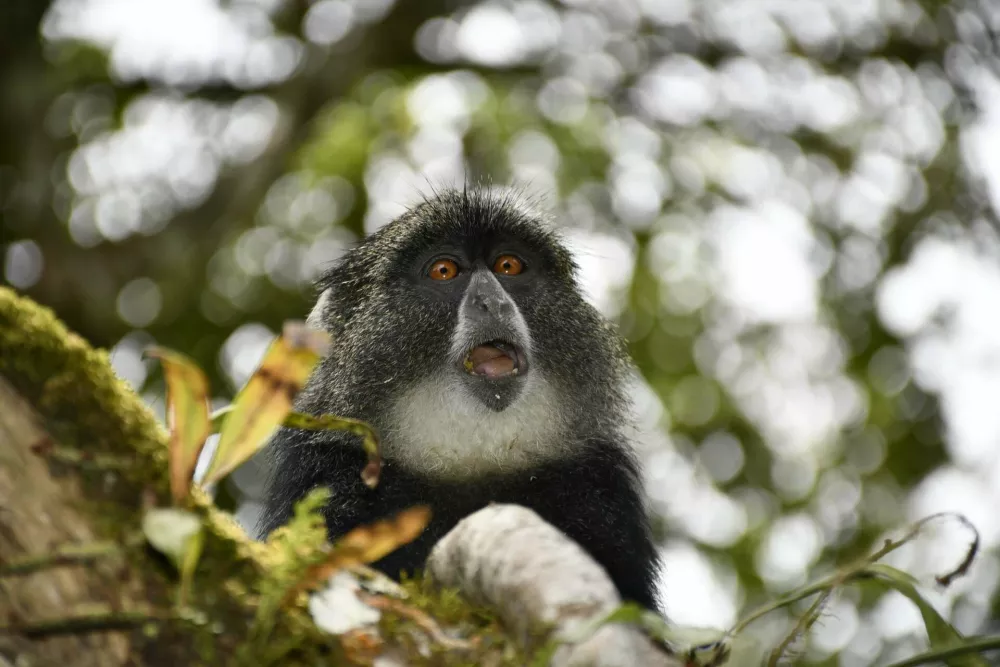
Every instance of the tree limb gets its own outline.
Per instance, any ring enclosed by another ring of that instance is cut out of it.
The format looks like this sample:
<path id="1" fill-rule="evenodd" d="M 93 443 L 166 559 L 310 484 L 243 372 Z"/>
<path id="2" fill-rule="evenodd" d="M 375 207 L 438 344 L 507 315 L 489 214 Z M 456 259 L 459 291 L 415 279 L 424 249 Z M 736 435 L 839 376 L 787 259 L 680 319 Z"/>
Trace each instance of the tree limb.
<path id="1" fill-rule="evenodd" d="M 492 505 L 463 520 L 436 545 L 428 561 L 428 571 L 435 581 L 447 586 L 459 588 L 471 601 L 496 609 L 506 625 L 525 640 L 540 627 L 552 628 L 550 636 L 556 640 L 568 640 L 587 625 L 621 605 L 621 600 L 608 575 L 581 547 L 529 509 L 515 505 Z M 678 663 L 656 647 L 651 640 L 633 626 L 609 623 L 579 644 L 560 646 L 550 664 L 559 665 L 614 667 L 618 666 L 679 667 Z"/>

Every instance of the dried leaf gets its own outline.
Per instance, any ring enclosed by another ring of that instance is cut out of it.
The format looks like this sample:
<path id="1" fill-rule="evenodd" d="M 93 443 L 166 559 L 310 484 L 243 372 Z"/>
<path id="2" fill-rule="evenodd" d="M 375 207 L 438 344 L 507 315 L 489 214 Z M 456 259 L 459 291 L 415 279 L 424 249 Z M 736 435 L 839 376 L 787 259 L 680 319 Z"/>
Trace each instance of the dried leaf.
<path id="1" fill-rule="evenodd" d="M 159 360 L 163 368 L 166 386 L 166 404 L 170 437 L 169 448 L 170 488 L 175 503 L 179 504 L 187 497 L 198 457 L 211 431 L 208 379 L 194 361 L 184 355 L 165 348 L 153 346 L 146 350 L 146 356 Z"/>
<path id="2" fill-rule="evenodd" d="M 340 641 L 345 653 L 352 662 L 359 664 L 373 664 L 381 655 L 385 647 L 384 642 L 375 630 L 365 629 L 355 629 L 340 635 Z"/>
<path id="3" fill-rule="evenodd" d="M 313 590 L 328 580 L 336 571 L 349 566 L 377 561 L 399 547 L 412 541 L 417 538 L 429 522 L 431 514 L 427 506 L 418 506 L 402 511 L 392 518 L 375 522 L 352 530 L 337 541 L 329 555 L 322 561 L 308 568 L 298 585 L 294 586 L 285 597 L 286 602 L 293 599 L 302 591 Z"/>
<path id="4" fill-rule="evenodd" d="M 377 561 L 397 548 L 417 538 L 429 522 L 431 515 L 430 508 L 426 506 L 416 506 L 401 512 L 391 519 L 379 521 L 352 530 L 336 542 L 335 551 L 342 549 L 355 552 L 359 555 L 357 562 L 366 563 Z M 347 564 L 351 559 L 346 556 L 342 564 Z"/>
<path id="5" fill-rule="evenodd" d="M 291 412 L 285 418 L 284 422 L 285 426 L 307 430 L 340 430 L 349 432 L 360 437 L 365 451 L 369 460 L 361 473 L 362 480 L 370 488 L 375 488 L 379 481 L 382 464 L 377 433 L 373 427 L 363 421 L 326 414 L 318 417 L 295 412 Z"/>
<path id="6" fill-rule="evenodd" d="M 205 474 L 204 483 L 209 484 L 216 482 L 248 459 L 264 445 L 290 412 L 294 398 L 302 388 L 327 347 L 329 338 L 315 330 L 301 331 L 302 324 L 295 325 L 288 323 L 285 328 L 283 335 L 275 340 L 265 354 L 260 366 L 234 400 L 231 410 L 225 418 L 216 452 Z"/>
<path id="7" fill-rule="evenodd" d="M 290 320 L 285 322 L 283 326 L 282 337 L 290 347 L 298 349 L 308 349 L 313 351 L 321 357 L 326 356 L 329 352 L 331 341 L 329 334 L 323 331 L 309 327 L 306 323 L 301 321 Z"/>

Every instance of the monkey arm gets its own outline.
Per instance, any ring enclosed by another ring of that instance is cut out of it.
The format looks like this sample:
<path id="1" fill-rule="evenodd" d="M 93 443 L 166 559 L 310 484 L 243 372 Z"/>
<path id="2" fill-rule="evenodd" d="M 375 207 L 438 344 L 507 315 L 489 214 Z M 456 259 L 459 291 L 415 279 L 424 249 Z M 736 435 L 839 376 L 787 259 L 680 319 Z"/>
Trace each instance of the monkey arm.
<path id="1" fill-rule="evenodd" d="M 359 511 L 360 493 L 364 486 L 359 476 L 366 459 L 348 434 L 313 432 L 281 427 L 268 446 L 272 459 L 272 469 L 263 508 L 257 529 L 257 537 L 262 538 L 291 519 L 295 504 L 312 489 L 322 486 L 328 487 L 332 495 L 325 515 L 331 537 L 339 535 L 353 527 L 361 518 Z"/>
<path id="2" fill-rule="evenodd" d="M 551 477 L 538 474 L 535 487 L 519 502 L 530 507 L 580 545 L 604 567 L 624 598 L 658 611 L 656 593 L 659 559 L 641 494 L 637 464 L 624 445 L 607 441 L 591 441 L 584 449 L 584 454 L 571 463 L 565 462 L 552 468 Z"/>
<path id="3" fill-rule="evenodd" d="M 517 505 L 491 505 L 462 520 L 434 548 L 428 561 L 428 572 L 436 581 L 459 589 L 474 602 L 494 607 L 508 626 L 521 636 L 527 636 L 534 628 L 551 627 L 553 636 L 564 640 L 576 636 L 590 623 L 615 609 L 621 600 L 608 574 L 578 545 L 534 512 Z M 553 657 L 551 665 L 599 665 L 606 667 L 642 665 L 648 667 L 680 667 L 681 661 L 668 656 L 636 628 L 626 624 L 609 624 L 592 634 L 583 632 L 583 642 L 561 646 Z"/>

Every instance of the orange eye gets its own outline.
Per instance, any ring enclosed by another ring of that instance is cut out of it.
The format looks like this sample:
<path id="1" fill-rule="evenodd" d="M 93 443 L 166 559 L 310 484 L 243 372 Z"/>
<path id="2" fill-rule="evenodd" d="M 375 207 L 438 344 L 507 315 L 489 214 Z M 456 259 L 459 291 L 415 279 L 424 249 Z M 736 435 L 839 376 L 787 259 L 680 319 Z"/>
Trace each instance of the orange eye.
<path id="1" fill-rule="evenodd" d="M 512 276 L 520 274 L 523 269 L 523 263 L 519 258 L 513 255 L 502 255 L 496 259 L 493 267 L 493 271 L 500 274 Z"/>
<path id="2" fill-rule="evenodd" d="M 430 277 L 435 280 L 447 281 L 456 277 L 459 272 L 459 267 L 453 260 L 447 259 L 441 259 L 434 262 L 429 271 Z"/>

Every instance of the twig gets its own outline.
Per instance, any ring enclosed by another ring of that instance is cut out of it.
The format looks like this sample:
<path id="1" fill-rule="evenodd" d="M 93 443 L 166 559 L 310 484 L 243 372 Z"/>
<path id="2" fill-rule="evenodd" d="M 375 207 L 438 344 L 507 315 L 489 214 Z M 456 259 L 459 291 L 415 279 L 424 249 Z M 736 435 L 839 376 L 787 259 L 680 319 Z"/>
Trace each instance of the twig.
<path id="1" fill-rule="evenodd" d="M 17 559 L 0 565 L 0 577 L 21 576 L 33 573 L 37 571 L 64 565 L 84 563 L 121 553 L 121 547 L 114 541 L 99 541 L 90 543 L 65 545 L 51 552 Z"/>
<path id="2" fill-rule="evenodd" d="M 35 454 L 67 465 L 84 468 L 90 468 L 98 470 L 124 470 L 135 466 L 135 459 L 100 453 L 96 453 L 55 445 L 48 438 L 31 447 Z"/>
<path id="3" fill-rule="evenodd" d="M 925 518 L 911 525 L 905 534 L 897 540 L 886 539 L 881 548 L 872 554 L 861 558 L 849 565 L 823 578 L 811 585 L 763 605 L 741 620 L 729 632 L 730 637 L 737 635 L 753 622 L 775 610 L 786 606 L 791 603 L 870 575 L 864 568 L 877 562 L 887 555 L 909 542 L 917 536 L 927 523 L 945 518 L 954 518 L 970 529 L 974 536 L 964 559 L 957 567 L 950 572 L 935 578 L 942 585 L 947 585 L 956 578 L 965 574 L 978 551 L 980 538 L 977 530 L 964 516 L 953 513 L 938 513 Z"/>
<path id="4" fill-rule="evenodd" d="M 366 564 L 360 563 L 346 566 L 345 569 L 358 578 L 366 592 L 384 595 L 399 599 L 406 599 L 408 595 L 407 591 L 399 584 L 383 573 Z"/>
<path id="5" fill-rule="evenodd" d="M 472 650 L 476 644 L 472 641 L 453 638 L 447 635 L 430 616 L 419 610 L 411 607 L 398 600 L 381 595 L 374 595 L 359 591 L 358 596 L 361 601 L 374 608 L 395 613 L 412 621 L 436 642 L 448 649 L 457 650 Z"/>
<path id="6" fill-rule="evenodd" d="M 819 617 L 823 608 L 832 595 L 834 589 L 830 588 L 823 592 L 812 604 L 793 629 L 785 638 L 771 653 L 767 662 L 768 667 L 777 667 L 782 657 L 795 641 L 809 631 Z"/>
<path id="7" fill-rule="evenodd" d="M 63 617 L 32 622 L 7 625 L 0 625 L 0 635 L 17 635 L 33 639 L 69 634 L 79 634 L 127 629 L 140 625 L 166 620 L 167 615 L 145 611 L 104 611 Z"/>
<path id="8" fill-rule="evenodd" d="M 987 651 L 1000 650 L 1000 636 L 995 635 L 971 640 L 960 645 L 941 649 L 937 649 L 920 654 L 889 665 L 889 667 L 914 667 L 922 665 L 942 662 L 952 657 L 974 653 L 981 653 Z"/>

